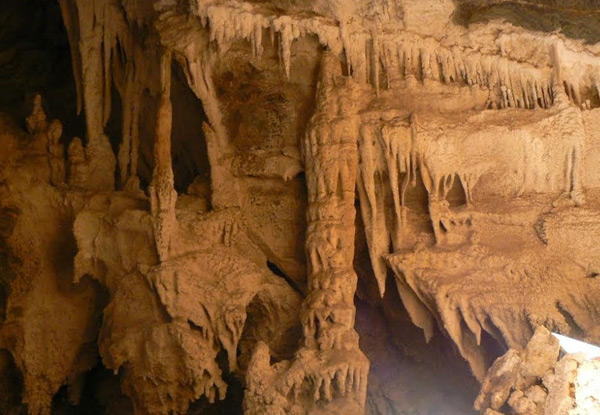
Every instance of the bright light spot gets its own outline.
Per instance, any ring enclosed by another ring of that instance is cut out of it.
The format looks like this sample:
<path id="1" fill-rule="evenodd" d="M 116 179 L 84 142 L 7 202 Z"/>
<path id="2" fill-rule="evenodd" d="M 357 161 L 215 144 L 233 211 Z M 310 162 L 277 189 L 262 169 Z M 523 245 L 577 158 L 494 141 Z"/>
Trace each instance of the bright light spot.
<path id="1" fill-rule="evenodd" d="M 588 360 L 594 359 L 600 357 L 600 347 L 595 346 L 566 336 L 555 333 L 552 333 L 553 336 L 558 339 L 561 347 L 566 353 L 571 354 L 583 353 Z"/>

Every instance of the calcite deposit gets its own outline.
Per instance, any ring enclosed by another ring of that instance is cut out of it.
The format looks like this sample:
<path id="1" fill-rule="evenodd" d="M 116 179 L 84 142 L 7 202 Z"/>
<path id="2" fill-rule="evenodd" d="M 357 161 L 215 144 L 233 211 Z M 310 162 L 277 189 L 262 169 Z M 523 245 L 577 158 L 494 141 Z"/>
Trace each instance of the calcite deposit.
<path id="1" fill-rule="evenodd" d="M 109 415 L 221 414 L 234 415 L 598 415 L 600 362 L 582 355 L 564 353 L 551 331 L 600 346 L 600 5 L 597 1 L 505 0 L 5 0 L 0 3 L 0 319 L 0 415 L 104 414 Z"/>

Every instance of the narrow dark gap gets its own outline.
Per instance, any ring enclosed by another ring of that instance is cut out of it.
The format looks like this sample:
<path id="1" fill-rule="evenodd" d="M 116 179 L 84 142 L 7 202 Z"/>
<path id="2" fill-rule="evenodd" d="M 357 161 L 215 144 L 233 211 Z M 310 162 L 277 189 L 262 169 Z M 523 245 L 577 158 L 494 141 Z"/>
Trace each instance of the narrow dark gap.
<path id="1" fill-rule="evenodd" d="M 6 310 L 8 295 L 8 286 L 0 281 L 0 326 L 3 324 L 6 318 Z"/>
<path id="2" fill-rule="evenodd" d="M 405 202 L 407 207 L 416 212 L 423 213 L 428 213 L 428 194 L 422 179 L 420 172 L 417 171 L 416 176 L 414 179 L 415 185 L 409 182 L 406 189 L 405 198 Z M 402 186 L 402 182 L 407 178 L 405 173 L 404 175 L 400 176 L 400 186 Z"/>
<path id="3" fill-rule="evenodd" d="M 341 174 L 339 174 L 337 178 L 336 185 L 336 189 L 335 194 L 341 201 L 344 197 L 343 182 L 344 179 Z"/>
<path id="4" fill-rule="evenodd" d="M 111 88 L 111 110 L 110 117 L 105 128 L 105 133 L 108 137 L 115 157 L 117 156 L 123 135 L 123 120 L 122 101 L 119 93 L 113 81 Z M 115 171 L 115 183 L 117 184 L 117 188 L 121 188 L 122 184 L 120 178 L 120 169 L 116 168 Z"/>
<path id="5" fill-rule="evenodd" d="M 438 223 L 440 229 L 443 233 L 447 233 L 448 231 L 448 230 L 444 224 L 444 222 L 440 221 L 439 224 Z"/>
<path id="6" fill-rule="evenodd" d="M 304 298 L 305 295 L 299 285 L 293 279 L 288 276 L 275 264 L 273 262 L 267 261 L 266 265 L 272 273 L 283 279 L 299 294 Z"/>
<path id="7" fill-rule="evenodd" d="M 481 337 L 480 348 L 484 353 L 486 361 L 486 364 L 488 367 L 492 365 L 496 359 L 506 353 L 508 349 L 505 345 L 496 338 L 501 337 L 501 333 L 498 331 L 493 334 L 490 333 L 486 330 L 481 330 Z M 491 322 L 488 321 L 491 328 Z"/>
<path id="8" fill-rule="evenodd" d="M 210 167 L 206 142 L 203 130 L 203 123 L 208 121 L 201 102 L 187 84 L 186 78 L 179 63 L 173 62 L 172 69 L 171 95 L 173 119 L 171 137 L 172 158 L 175 186 L 176 191 L 180 194 L 187 192 L 189 186 L 193 183 L 210 183 Z"/>
<path id="9" fill-rule="evenodd" d="M 573 316 L 569 311 L 565 309 L 561 303 L 557 301 L 555 304 L 557 310 L 563 317 L 571 329 L 569 335 L 576 338 L 581 339 L 584 337 L 584 332 L 575 320 Z"/>
<path id="10" fill-rule="evenodd" d="M 140 140 L 138 150 L 138 166 L 137 170 L 141 189 L 146 192 L 151 181 L 154 164 L 154 137 L 156 124 L 156 120 L 159 102 L 159 98 L 152 95 L 147 88 L 142 93 L 140 112 L 139 136 Z"/>
<path id="11" fill-rule="evenodd" d="M 16 365 L 12 355 L 8 350 L 0 349 L 0 413 L 20 415 L 26 413 L 26 409 L 24 404 L 22 404 L 23 382 L 23 378 L 20 371 Z"/>
<path id="12" fill-rule="evenodd" d="M 18 216 L 20 212 L 17 208 L 6 206 L 0 209 L 0 325 L 5 321 L 7 309 L 6 309 L 8 300 L 11 290 L 11 283 L 16 277 L 13 267 L 18 260 L 18 257 L 12 254 L 9 242 L 11 236 Z"/>
<path id="13" fill-rule="evenodd" d="M 494 363 L 496 359 L 504 355 L 509 349 L 503 344 L 499 342 L 492 335 L 486 331 L 482 329 L 481 336 L 481 342 L 480 349 L 484 352 L 485 356 L 485 362 L 487 367 L 490 367 Z M 500 409 L 507 412 L 503 413 L 508 413 L 507 404 L 506 404 Z"/>
<path id="14" fill-rule="evenodd" d="M 447 199 L 449 203 L 450 207 L 457 207 L 466 205 L 466 193 L 464 188 L 461 182 L 457 176 L 454 181 L 453 185 L 448 194 Z"/>

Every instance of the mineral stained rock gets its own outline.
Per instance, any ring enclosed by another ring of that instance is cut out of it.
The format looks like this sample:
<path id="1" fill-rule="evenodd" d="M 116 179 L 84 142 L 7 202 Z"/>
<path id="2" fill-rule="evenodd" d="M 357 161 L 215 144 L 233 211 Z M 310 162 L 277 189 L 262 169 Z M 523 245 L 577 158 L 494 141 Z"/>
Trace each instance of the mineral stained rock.
<path id="1" fill-rule="evenodd" d="M 120 415 L 209 414 L 292 415 L 473 415 L 475 410 L 485 415 L 589 415 L 599 413 L 598 362 L 576 355 L 563 356 L 550 330 L 600 345 L 600 39 L 598 2 L 533 0 L 245 0 L 10 0 L 0 3 L 0 279 L 0 415 L 54 415 L 86 413 Z"/>

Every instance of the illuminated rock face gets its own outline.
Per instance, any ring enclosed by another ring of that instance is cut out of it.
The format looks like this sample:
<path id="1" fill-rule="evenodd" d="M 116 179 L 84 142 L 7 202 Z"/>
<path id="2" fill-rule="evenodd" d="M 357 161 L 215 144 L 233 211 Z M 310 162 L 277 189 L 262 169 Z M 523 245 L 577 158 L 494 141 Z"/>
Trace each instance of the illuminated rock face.
<path id="1" fill-rule="evenodd" d="M 176 0 L 33 0 L 0 5 L 0 63 L 0 137 L 4 146 L 0 159 L 0 413 L 41 415 L 69 413 L 168 414 L 470 414 L 474 408 L 484 414 L 585 415 L 598 412 L 597 362 L 576 356 L 559 357 L 558 346 L 548 330 L 598 344 L 600 340 L 600 173 L 600 37 L 593 7 L 582 1 L 527 1 L 331 0 L 200 1 Z"/>
<path id="2" fill-rule="evenodd" d="M 567 354 L 559 359 L 559 342 L 545 328 L 539 327 L 522 353 L 512 348 L 492 365 L 483 383 L 481 391 L 474 406 L 483 414 L 537 414 L 544 415 L 567 414 L 595 414 L 600 408 L 598 404 L 598 378 L 600 362 L 596 359 L 589 360 L 585 353 Z"/>

